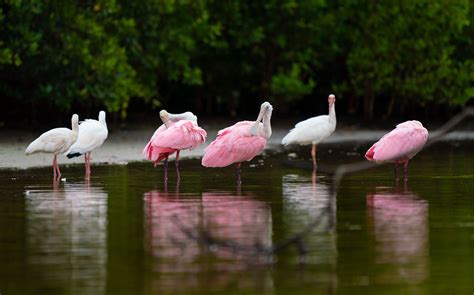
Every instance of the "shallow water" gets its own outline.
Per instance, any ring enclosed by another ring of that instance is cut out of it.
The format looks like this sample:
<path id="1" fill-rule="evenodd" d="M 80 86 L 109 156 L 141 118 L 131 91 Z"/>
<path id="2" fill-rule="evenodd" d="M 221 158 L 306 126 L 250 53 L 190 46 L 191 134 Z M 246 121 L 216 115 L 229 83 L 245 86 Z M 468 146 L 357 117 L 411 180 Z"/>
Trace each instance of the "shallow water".
<path id="1" fill-rule="evenodd" d="M 272 151 L 243 166 L 241 186 L 236 185 L 234 169 L 208 169 L 200 167 L 197 160 L 181 161 L 182 180 L 177 184 L 172 164 L 169 173 L 170 180 L 165 184 L 161 168 L 145 163 L 125 165 L 92 166 L 92 181 L 84 182 L 82 166 L 61 167 L 65 180 L 53 187 L 50 168 L 0 172 L 0 294 L 153 294 L 207 294 L 211 293 L 240 294 L 355 294 L 384 294 L 435 293 L 470 294 L 474 292 L 474 181 L 472 143 L 438 143 L 420 154 L 411 162 L 407 186 L 393 182 L 391 167 L 383 166 L 344 178 L 333 200 L 330 196 L 331 173 L 337 165 L 360 160 L 366 145 L 326 145 L 319 148 L 320 173 L 313 175 L 310 170 L 309 149 L 298 150 L 296 159 L 288 159 L 287 152 Z M 273 255 L 265 255 L 258 249 L 271 249 L 316 221 L 311 231 L 305 235 L 302 243 L 284 247 Z"/>

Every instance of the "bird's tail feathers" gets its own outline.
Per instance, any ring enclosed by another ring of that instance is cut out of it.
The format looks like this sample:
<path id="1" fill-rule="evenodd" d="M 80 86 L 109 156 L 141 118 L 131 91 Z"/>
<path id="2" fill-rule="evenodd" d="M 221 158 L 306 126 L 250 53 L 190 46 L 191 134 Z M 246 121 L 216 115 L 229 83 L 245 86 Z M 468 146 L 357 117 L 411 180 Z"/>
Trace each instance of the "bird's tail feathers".
<path id="1" fill-rule="evenodd" d="M 283 138 L 281 144 L 282 142 L 282 145 L 286 146 L 291 144 L 292 142 L 292 137 L 290 132 L 289 134 L 288 134 Z"/>
<path id="2" fill-rule="evenodd" d="M 366 159 L 370 161 L 375 161 L 374 157 L 375 151 L 375 146 L 373 146 L 366 152 L 365 157 Z"/>
<path id="3" fill-rule="evenodd" d="M 25 152 L 25 155 L 30 155 L 36 153 L 31 149 L 27 148 Z"/>
<path id="4" fill-rule="evenodd" d="M 82 155 L 82 153 L 76 152 L 70 152 L 72 153 L 67 153 L 66 156 L 68 159 L 75 158 L 73 157 L 78 157 Z"/>
<path id="5" fill-rule="evenodd" d="M 25 151 L 25 155 L 30 155 L 38 152 L 36 148 L 35 150 L 34 143 L 36 142 L 34 142 L 30 144 Z"/>

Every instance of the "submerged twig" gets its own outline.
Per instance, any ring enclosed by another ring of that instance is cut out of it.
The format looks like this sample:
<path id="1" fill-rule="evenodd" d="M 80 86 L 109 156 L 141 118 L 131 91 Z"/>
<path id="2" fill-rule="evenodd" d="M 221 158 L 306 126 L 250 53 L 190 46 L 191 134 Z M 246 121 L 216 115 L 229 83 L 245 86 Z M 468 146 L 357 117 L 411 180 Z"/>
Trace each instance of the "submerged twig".
<path id="1" fill-rule="evenodd" d="M 188 237 L 209 248 L 224 248 L 236 253 L 248 254 L 253 256 L 262 255 L 268 258 L 289 247 L 295 247 L 300 257 L 300 261 L 304 261 L 304 257 L 309 251 L 304 242 L 304 238 L 311 232 L 320 225 L 326 215 L 332 214 L 333 206 L 337 193 L 340 184 L 345 175 L 367 170 L 382 164 L 378 164 L 371 162 L 362 161 L 354 163 L 341 165 L 335 170 L 328 200 L 324 210 L 301 230 L 290 237 L 280 241 L 271 246 L 266 246 L 257 242 L 252 246 L 242 244 L 228 240 L 224 240 L 214 237 L 204 228 L 199 228 L 197 231 L 183 225 L 175 215 L 173 217 L 180 230 Z M 423 150 L 427 148 L 450 132 L 461 122 L 468 117 L 474 116 L 474 108 L 470 107 L 454 117 L 434 132 L 422 149 Z M 333 230 L 334 225 L 330 224 L 328 231 Z M 272 258 L 268 261 L 274 261 Z"/>

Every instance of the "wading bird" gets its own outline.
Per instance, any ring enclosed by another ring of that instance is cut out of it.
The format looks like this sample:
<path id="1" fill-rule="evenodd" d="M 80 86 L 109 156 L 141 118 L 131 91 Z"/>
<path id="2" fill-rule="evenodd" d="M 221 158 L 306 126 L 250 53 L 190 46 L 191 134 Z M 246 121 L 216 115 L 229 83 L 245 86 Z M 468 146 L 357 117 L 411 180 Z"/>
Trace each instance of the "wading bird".
<path id="1" fill-rule="evenodd" d="M 100 111 L 98 120 L 91 119 L 87 119 L 81 122 L 79 126 L 79 134 L 77 140 L 69 149 L 65 154 L 69 159 L 71 158 L 80 156 L 84 154 L 86 175 L 85 176 L 86 180 L 90 178 L 90 156 L 91 152 L 102 145 L 106 139 L 108 135 L 108 131 L 106 121 L 106 114 L 104 111 Z"/>
<path id="2" fill-rule="evenodd" d="M 30 144 L 27 148 L 25 152 L 26 155 L 37 153 L 50 153 L 54 154 L 53 162 L 54 178 L 56 181 L 61 175 L 60 170 L 57 161 L 57 155 L 65 152 L 69 149 L 71 145 L 75 143 L 78 137 L 79 128 L 78 121 L 79 119 L 77 114 L 74 114 L 71 120 L 72 130 L 67 128 L 56 128 L 48 131 L 44 133 Z"/>
<path id="3" fill-rule="evenodd" d="M 330 94 L 328 99 L 329 105 L 329 115 L 323 115 L 311 118 L 298 123 L 295 126 L 282 140 L 282 144 L 286 146 L 292 144 L 307 145 L 312 144 L 312 148 L 311 152 L 313 163 L 313 170 L 317 169 L 316 153 L 317 145 L 332 134 L 336 127 L 335 98 L 334 94 Z"/>
<path id="4" fill-rule="evenodd" d="M 167 173 L 168 157 L 172 154 L 176 152 L 175 164 L 176 168 L 177 178 L 180 179 L 179 164 L 179 156 L 180 150 L 188 149 L 192 150 L 201 144 L 205 142 L 207 134 L 205 130 L 197 125 L 197 117 L 191 112 L 187 112 L 180 114 L 171 114 L 164 110 L 160 111 L 160 118 L 163 123 L 155 132 L 146 146 L 143 151 L 143 155 L 150 161 L 154 162 L 155 166 L 162 160 L 164 160 L 164 165 L 165 179 L 167 179 Z"/>
<path id="5" fill-rule="evenodd" d="M 220 130 L 216 139 L 206 148 L 205 153 L 202 159 L 202 165 L 206 167 L 225 167 L 237 162 L 237 178 L 240 183 L 240 167 L 242 162 L 251 160 L 265 148 L 266 144 L 272 133 L 270 121 L 273 108 L 270 103 L 264 102 L 261 106 L 260 112 L 256 121 L 241 121 L 227 128 Z"/>
<path id="6" fill-rule="evenodd" d="M 394 169 L 395 179 L 398 180 L 397 171 L 397 165 L 403 164 L 403 172 L 404 180 L 407 180 L 408 161 L 412 158 L 422 149 L 428 138 L 428 132 L 419 121 L 413 120 L 398 124 L 395 129 L 385 135 L 368 150 L 365 155 L 366 159 L 378 163 L 394 163 Z"/>

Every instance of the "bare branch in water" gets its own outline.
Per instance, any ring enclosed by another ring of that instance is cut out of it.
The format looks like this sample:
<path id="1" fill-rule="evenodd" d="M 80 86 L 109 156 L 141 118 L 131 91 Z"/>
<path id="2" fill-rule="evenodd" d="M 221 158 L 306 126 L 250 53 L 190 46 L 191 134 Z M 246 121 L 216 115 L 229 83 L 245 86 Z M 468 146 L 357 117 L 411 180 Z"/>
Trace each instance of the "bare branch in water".
<path id="1" fill-rule="evenodd" d="M 430 133 L 432 134 L 429 138 L 427 142 L 421 150 L 424 150 L 445 136 L 457 126 L 465 119 L 471 116 L 474 116 L 474 107 L 469 107 L 462 112 L 451 119 L 442 126 L 433 132 Z M 332 187 L 332 196 L 336 192 L 343 177 L 347 174 L 364 171 L 379 165 L 385 165 L 387 164 L 377 164 L 372 162 L 362 161 L 360 162 L 340 165 L 335 171 L 333 178 Z"/>
<path id="2" fill-rule="evenodd" d="M 304 242 L 305 237 L 319 226 L 327 215 L 333 214 L 335 200 L 339 186 L 345 175 L 367 170 L 383 164 L 378 164 L 366 161 L 361 161 L 354 163 L 341 165 L 337 167 L 334 174 L 328 200 L 324 210 L 312 221 L 305 226 L 302 230 L 288 238 L 278 242 L 271 246 L 263 245 L 257 241 L 252 245 L 246 245 L 228 240 L 223 240 L 212 236 L 209 231 L 202 227 L 196 229 L 184 226 L 177 216 L 173 216 L 178 227 L 187 237 L 210 249 L 221 248 L 232 252 L 255 257 L 261 254 L 270 261 L 275 261 L 271 258 L 287 247 L 295 247 L 300 257 L 300 261 L 304 261 L 304 256 L 309 252 Z M 426 149 L 449 133 L 465 119 L 474 115 L 474 107 L 469 107 L 462 112 L 451 119 L 437 130 L 432 133 L 422 150 Z M 330 225 L 328 231 L 334 230 L 334 225 Z"/>

